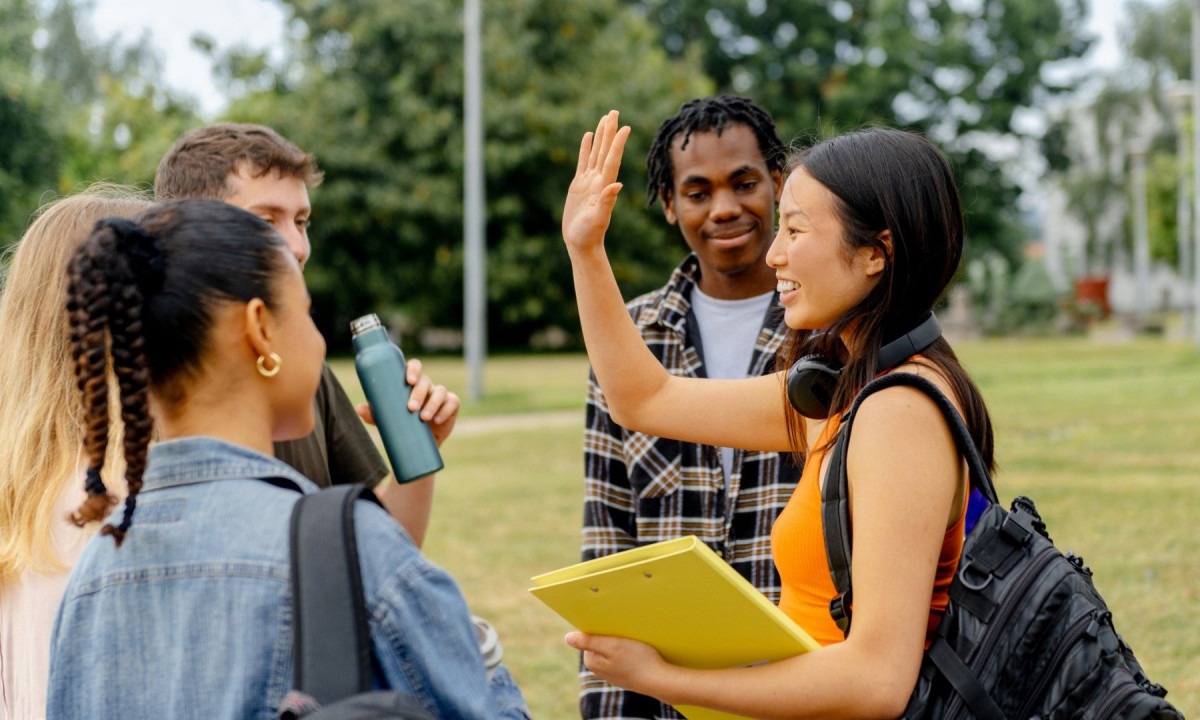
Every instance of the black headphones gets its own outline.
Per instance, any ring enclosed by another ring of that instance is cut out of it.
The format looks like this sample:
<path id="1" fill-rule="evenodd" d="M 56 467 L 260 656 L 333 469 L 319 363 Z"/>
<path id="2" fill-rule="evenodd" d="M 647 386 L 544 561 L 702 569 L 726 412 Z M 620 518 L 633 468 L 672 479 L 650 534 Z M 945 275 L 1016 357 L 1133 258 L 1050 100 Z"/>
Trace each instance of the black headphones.
<path id="1" fill-rule="evenodd" d="M 815 419 L 826 419 L 830 412 L 833 394 L 841 369 L 841 364 L 819 355 L 807 355 L 796 361 L 788 371 L 786 379 L 787 396 L 792 407 L 804 416 Z M 912 356 L 925 350 L 942 335 L 942 329 L 931 311 L 926 318 L 914 329 L 902 336 L 885 344 L 879 351 L 877 371 L 881 373 L 897 366 Z"/>

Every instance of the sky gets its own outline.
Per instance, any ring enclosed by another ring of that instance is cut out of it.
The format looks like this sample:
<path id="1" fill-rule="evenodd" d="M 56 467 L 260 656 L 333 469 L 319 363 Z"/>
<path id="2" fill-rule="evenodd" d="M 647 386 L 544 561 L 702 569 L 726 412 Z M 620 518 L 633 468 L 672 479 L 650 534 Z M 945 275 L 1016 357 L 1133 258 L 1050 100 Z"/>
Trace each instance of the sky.
<path id="1" fill-rule="evenodd" d="M 261 0 L 207 0 L 180 2 L 173 0 L 92 0 L 91 29 L 97 39 L 106 39 L 118 36 L 129 42 L 137 41 L 147 31 L 163 62 L 165 78 L 168 84 L 193 96 L 199 101 L 201 112 L 211 118 L 221 111 L 223 100 L 219 88 L 214 84 L 210 69 L 210 59 L 192 47 L 190 39 L 195 33 L 204 33 L 212 37 L 221 51 L 240 45 L 256 49 L 269 48 L 279 43 L 283 33 L 284 13 L 278 3 Z"/>
<path id="2" fill-rule="evenodd" d="M 191 47 L 190 38 L 195 33 L 206 33 L 215 39 L 222 50 L 241 45 L 256 49 L 269 48 L 278 44 L 283 32 L 284 13 L 279 4 L 266 0 L 208 0 L 181 2 L 170 0 L 90 0 L 93 8 L 91 27 L 97 38 L 103 39 L 118 36 L 132 42 L 149 31 L 153 45 L 161 52 L 166 80 L 173 88 L 189 93 L 199 101 L 201 113 L 210 119 L 220 112 L 223 102 L 220 91 L 213 81 L 207 57 Z M 1119 58 L 1117 30 L 1123 17 L 1126 0 L 1091 0 L 1092 10 L 1088 28 L 1100 38 L 1086 59 L 1093 67 L 1110 69 L 1116 66 Z"/>

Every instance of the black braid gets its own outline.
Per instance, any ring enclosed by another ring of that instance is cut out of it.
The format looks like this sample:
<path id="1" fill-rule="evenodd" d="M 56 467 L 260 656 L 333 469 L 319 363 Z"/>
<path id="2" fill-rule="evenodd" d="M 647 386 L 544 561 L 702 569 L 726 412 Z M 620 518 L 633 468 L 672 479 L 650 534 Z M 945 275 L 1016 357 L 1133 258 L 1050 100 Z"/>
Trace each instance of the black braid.
<path id="1" fill-rule="evenodd" d="M 128 489 L 122 520 L 116 528 L 102 530 L 112 535 L 119 545 L 130 525 L 146 464 L 146 455 L 151 435 L 152 424 L 149 412 L 149 379 L 142 322 L 143 296 L 138 283 L 131 272 L 128 282 L 115 292 L 110 322 L 113 364 L 121 395 L 121 415 L 124 428 L 124 451 L 126 463 L 126 481 Z"/>
<path id="2" fill-rule="evenodd" d="M 96 230 L 73 260 L 68 306 L 72 316 L 72 335 L 76 369 L 85 398 L 89 463 L 87 482 L 89 498 L 72 519 L 82 523 L 94 518 L 98 507 L 93 498 L 101 492 L 107 500 L 106 511 L 114 502 L 100 478 L 108 437 L 106 345 L 111 352 L 112 363 L 120 391 L 128 492 L 121 523 L 103 527 L 100 533 L 112 536 L 119 547 L 131 523 L 137 495 L 141 488 L 152 425 L 148 407 L 149 372 L 145 350 L 143 321 L 144 287 L 161 287 L 161 261 L 151 263 L 157 251 L 152 238 L 130 221 L 107 220 L 97 224 Z M 103 403 L 94 400 L 103 391 Z"/>
<path id="3" fill-rule="evenodd" d="M 68 303 L 72 354 L 77 381 L 83 400 L 85 434 L 84 443 L 88 461 L 86 489 L 88 496 L 84 503 L 70 518 L 78 526 L 102 519 L 116 502 L 116 498 L 109 494 L 100 476 L 105 460 L 109 433 L 107 365 L 107 338 L 106 333 L 111 305 L 105 276 L 106 248 L 114 243 L 111 234 L 101 238 L 94 234 L 92 239 L 78 250 L 69 267 Z"/>
<path id="4" fill-rule="evenodd" d="M 684 103 L 677 114 L 663 122 L 658 130 L 647 156 L 647 204 L 652 205 L 658 197 L 670 197 L 674 183 L 674 169 L 670 154 L 671 146 L 677 136 L 683 134 L 681 149 L 686 148 L 692 133 L 714 131 L 719 135 L 730 125 L 744 124 L 754 132 L 769 170 L 783 170 L 787 152 L 778 136 L 772 116 L 748 98 L 727 95 L 695 99 Z"/>

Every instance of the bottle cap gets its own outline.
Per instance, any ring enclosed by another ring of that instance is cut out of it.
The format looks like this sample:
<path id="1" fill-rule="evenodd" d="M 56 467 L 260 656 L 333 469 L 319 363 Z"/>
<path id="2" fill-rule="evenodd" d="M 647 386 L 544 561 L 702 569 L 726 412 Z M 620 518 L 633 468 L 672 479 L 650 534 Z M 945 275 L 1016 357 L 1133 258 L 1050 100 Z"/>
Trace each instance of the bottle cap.
<path id="1" fill-rule="evenodd" d="M 352 334 L 355 337 L 375 328 L 382 328 L 383 326 L 377 314 L 371 313 L 351 321 L 350 326 Z"/>
<path id="2" fill-rule="evenodd" d="M 504 653 L 496 630 L 490 622 L 478 616 L 472 615 L 471 619 L 475 627 L 477 639 L 480 647 L 481 653 L 484 657 L 485 665 L 489 673 L 500 664 Z"/>

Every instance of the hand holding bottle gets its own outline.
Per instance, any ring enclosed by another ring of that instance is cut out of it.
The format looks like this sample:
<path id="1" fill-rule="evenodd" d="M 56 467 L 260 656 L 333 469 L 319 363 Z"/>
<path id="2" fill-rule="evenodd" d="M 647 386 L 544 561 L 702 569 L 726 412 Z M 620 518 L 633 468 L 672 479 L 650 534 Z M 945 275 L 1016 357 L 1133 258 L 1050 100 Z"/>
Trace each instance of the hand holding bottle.
<path id="1" fill-rule="evenodd" d="M 390 339 L 378 317 L 373 313 L 358 318 L 351 323 L 357 373 L 377 424 L 396 482 L 407 483 L 440 470 L 444 465 L 429 425 L 423 422 L 417 411 L 422 404 L 412 401 L 412 389 L 407 381 L 407 366 L 402 352 Z"/>
<path id="2" fill-rule="evenodd" d="M 436 384 L 426 375 L 422 374 L 423 365 L 419 359 L 408 359 L 406 370 L 406 381 L 411 387 L 408 407 L 410 411 L 419 412 L 420 418 L 429 425 L 435 441 L 440 448 L 453 431 L 462 404 L 459 396 L 442 385 Z M 360 418 L 372 425 L 377 424 L 369 403 L 359 403 L 355 409 Z"/>

